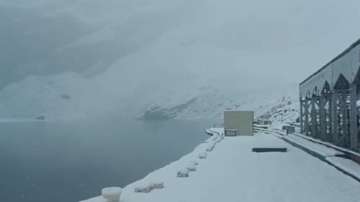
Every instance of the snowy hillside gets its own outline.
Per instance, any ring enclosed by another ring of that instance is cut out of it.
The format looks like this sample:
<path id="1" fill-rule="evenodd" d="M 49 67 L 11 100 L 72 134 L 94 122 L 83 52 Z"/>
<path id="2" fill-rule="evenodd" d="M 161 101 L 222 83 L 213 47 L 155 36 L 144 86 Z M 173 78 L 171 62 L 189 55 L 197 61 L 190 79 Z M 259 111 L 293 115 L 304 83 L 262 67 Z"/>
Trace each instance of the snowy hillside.
<path id="1" fill-rule="evenodd" d="M 161 90 L 153 91 L 145 85 L 140 87 L 128 85 L 124 88 L 120 87 L 116 88 L 104 85 L 103 76 L 96 79 L 83 78 L 77 74 L 63 74 L 58 76 L 48 77 L 30 77 L 20 82 L 8 86 L 0 92 L 0 110 L 1 118 L 34 118 L 40 116 L 44 116 L 49 120 L 67 120 L 93 118 L 113 113 L 116 114 L 124 114 L 128 117 L 137 118 L 141 118 L 147 120 L 160 120 L 176 118 L 179 119 L 205 119 L 222 120 L 222 115 L 224 110 L 255 110 L 257 116 L 263 115 L 274 109 L 278 105 L 282 106 L 288 102 L 292 103 L 291 107 L 297 110 L 297 91 L 295 87 L 289 87 L 283 90 L 271 89 L 268 91 L 259 91 L 244 93 L 231 93 L 217 86 L 182 88 L 173 89 L 173 86 Z M 143 92 L 145 88 L 150 90 L 147 93 Z"/>
<path id="2" fill-rule="evenodd" d="M 291 92 L 282 91 L 276 92 L 259 92 L 232 94 L 225 94 L 221 91 L 212 90 L 208 90 L 200 91 L 198 95 L 189 99 L 187 102 L 175 104 L 169 106 L 166 104 L 160 104 L 154 105 L 148 109 L 143 118 L 147 116 L 151 118 L 151 113 L 159 118 L 163 115 L 163 118 L 172 117 L 183 119 L 190 119 L 188 118 L 196 119 L 209 118 L 215 120 L 222 120 L 224 110 L 255 110 L 257 118 L 261 116 L 275 120 L 275 117 L 267 117 L 268 114 L 276 114 L 274 111 L 286 108 L 290 111 L 294 111 L 294 116 L 298 116 L 298 103 L 296 95 Z"/>
<path id="3" fill-rule="evenodd" d="M 14 1 L 0 0 L 0 9 L 14 11 L 4 13 L 7 19 L 11 19 L 15 27 L 7 27 L 3 30 L 11 30 L 15 33 L 24 33 L 11 39 L 5 38 L 9 47 L 22 40 L 32 43 L 21 43 L 10 56 L 0 61 L 8 61 L 1 66 L 9 69 L 1 70 L 10 75 L 3 80 L 6 84 L 0 92 L 0 117 L 8 118 L 45 116 L 49 119 L 71 119 L 94 118 L 111 113 L 122 114 L 128 117 L 150 119 L 166 119 L 170 118 L 193 119 L 203 118 L 220 119 L 224 109 L 248 109 L 260 112 L 265 111 L 285 97 L 296 99 L 297 93 L 296 79 L 289 77 L 288 66 L 281 58 L 292 58 L 285 47 L 275 45 L 277 49 L 268 49 L 274 40 L 281 36 L 282 30 L 272 29 L 274 33 L 264 35 L 261 29 L 269 20 L 275 21 L 284 14 L 271 15 L 263 19 L 255 20 L 252 26 L 238 19 L 251 17 L 253 11 L 266 13 L 273 3 L 252 4 L 240 13 L 241 4 L 236 1 L 229 0 L 228 4 L 219 1 L 203 0 L 198 1 L 180 0 L 172 1 L 158 0 L 154 1 L 132 0 L 120 1 L 112 0 L 105 3 L 94 0 L 64 1 L 53 1 L 37 0 L 29 2 L 24 0 Z M 25 50 L 26 60 L 21 59 Z M 24 26 L 32 23 L 38 26 Z M 250 31 L 259 35 L 249 35 Z M 64 34 L 57 34 L 64 30 Z"/>

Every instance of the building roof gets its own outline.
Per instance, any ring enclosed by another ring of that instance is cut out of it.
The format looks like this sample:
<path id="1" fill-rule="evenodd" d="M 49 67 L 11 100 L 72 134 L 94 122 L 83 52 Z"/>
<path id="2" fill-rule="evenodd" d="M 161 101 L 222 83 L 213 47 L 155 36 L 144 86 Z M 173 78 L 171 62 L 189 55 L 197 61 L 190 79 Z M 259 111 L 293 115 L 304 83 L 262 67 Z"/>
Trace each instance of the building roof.
<path id="1" fill-rule="evenodd" d="M 337 56 L 333 59 L 318 70 L 314 73 L 312 74 L 299 84 L 301 85 L 305 83 L 309 80 L 314 76 L 326 68 L 331 64 L 333 63 L 345 55 L 360 44 L 360 39 L 357 40 L 357 41 L 350 46 Z"/>

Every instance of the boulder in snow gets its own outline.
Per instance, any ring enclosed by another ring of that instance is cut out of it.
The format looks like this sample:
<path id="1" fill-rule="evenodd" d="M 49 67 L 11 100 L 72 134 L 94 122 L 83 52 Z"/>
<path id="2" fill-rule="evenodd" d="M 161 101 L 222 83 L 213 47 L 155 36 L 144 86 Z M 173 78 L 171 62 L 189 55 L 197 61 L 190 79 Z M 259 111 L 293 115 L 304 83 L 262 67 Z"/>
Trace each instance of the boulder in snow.
<path id="1" fill-rule="evenodd" d="M 197 170 L 196 165 L 196 164 L 192 162 L 193 163 L 191 163 L 186 167 L 189 172 L 193 172 Z"/>
<path id="2" fill-rule="evenodd" d="M 189 170 L 188 169 L 184 169 L 179 171 L 178 170 L 177 177 L 181 178 L 185 178 L 189 177 Z"/>
<path id="3" fill-rule="evenodd" d="M 199 159 L 206 159 L 207 157 L 207 153 L 205 152 L 203 152 L 199 154 Z"/>
<path id="4" fill-rule="evenodd" d="M 102 197 L 106 199 L 107 201 L 108 202 L 119 202 L 120 200 L 121 195 L 122 191 L 123 190 L 119 187 L 110 187 L 102 189 Z"/>
<path id="5" fill-rule="evenodd" d="M 148 185 L 143 187 L 139 187 L 135 188 L 134 192 L 135 191 L 137 193 L 149 193 L 156 189 L 163 189 L 164 187 L 164 183 L 162 182 L 160 183 L 151 183 Z"/>
<path id="6" fill-rule="evenodd" d="M 199 164 L 197 161 L 193 161 L 190 163 L 196 166 L 200 165 Z"/>

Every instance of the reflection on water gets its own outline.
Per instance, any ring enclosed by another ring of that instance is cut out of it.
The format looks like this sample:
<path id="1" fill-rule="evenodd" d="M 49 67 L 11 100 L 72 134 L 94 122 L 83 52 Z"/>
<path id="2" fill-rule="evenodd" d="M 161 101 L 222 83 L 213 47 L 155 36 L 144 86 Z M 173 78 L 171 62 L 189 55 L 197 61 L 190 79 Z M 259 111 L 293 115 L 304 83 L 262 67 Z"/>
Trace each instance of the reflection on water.
<path id="1" fill-rule="evenodd" d="M 189 152 L 198 144 L 206 138 L 203 131 L 210 123 L 206 121 L 180 121 L 176 120 L 163 122 L 152 122 L 128 121 L 121 119 L 112 119 L 108 121 L 99 121 L 91 123 L 44 123 L 40 122 L 30 123 L 0 123 L 0 202 L 70 202 L 88 198 L 97 194 L 102 187 L 112 185 L 124 186 L 145 176 L 150 172 L 163 166 Z"/>

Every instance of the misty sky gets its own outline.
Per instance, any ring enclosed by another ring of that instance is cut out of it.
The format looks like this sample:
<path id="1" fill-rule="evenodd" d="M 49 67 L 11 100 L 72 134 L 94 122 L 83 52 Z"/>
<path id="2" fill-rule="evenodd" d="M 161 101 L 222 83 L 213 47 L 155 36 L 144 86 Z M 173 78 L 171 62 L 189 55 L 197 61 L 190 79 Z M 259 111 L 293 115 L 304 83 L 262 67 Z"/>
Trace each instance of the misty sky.
<path id="1" fill-rule="evenodd" d="M 270 1 L 248 0 L 228 0 L 224 1 L 206 0 L 110 0 L 106 1 L 92 0 L 0 0 L 0 72 L 2 76 L 1 86 L 24 78 L 30 74 L 40 75 L 72 71 L 81 73 L 87 76 L 96 75 L 119 63 L 120 59 L 139 53 L 152 46 L 151 52 L 138 54 L 150 58 L 149 54 L 165 56 L 149 62 L 154 66 L 166 66 L 170 72 L 191 62 L 188 56 L 180 57 L 186 53 L 190 53 L 197 58 L 196 65 L 204 64 L 202 71 L 231 72 L 237 69 L 243 80 L 252 78 L 255 83 L 265 82 L 299 82 L 334 57 L 352 43 L 358 39 L 360 31 L 358 24 L 360 17 L 360 2 L 355 0 L 345 1 L 328 0 L 324 1 L 297 0 L 293 1 L 279 0 Z M 204 61 L 218 53 L 225 55 L 216 59 Z M 172 67 L 170 60 L 176 56 L 179 61 Z M 178 52 L 178 42 L 183 50 Z M 229 70 L 226 66 L 232 66 Z"/>

